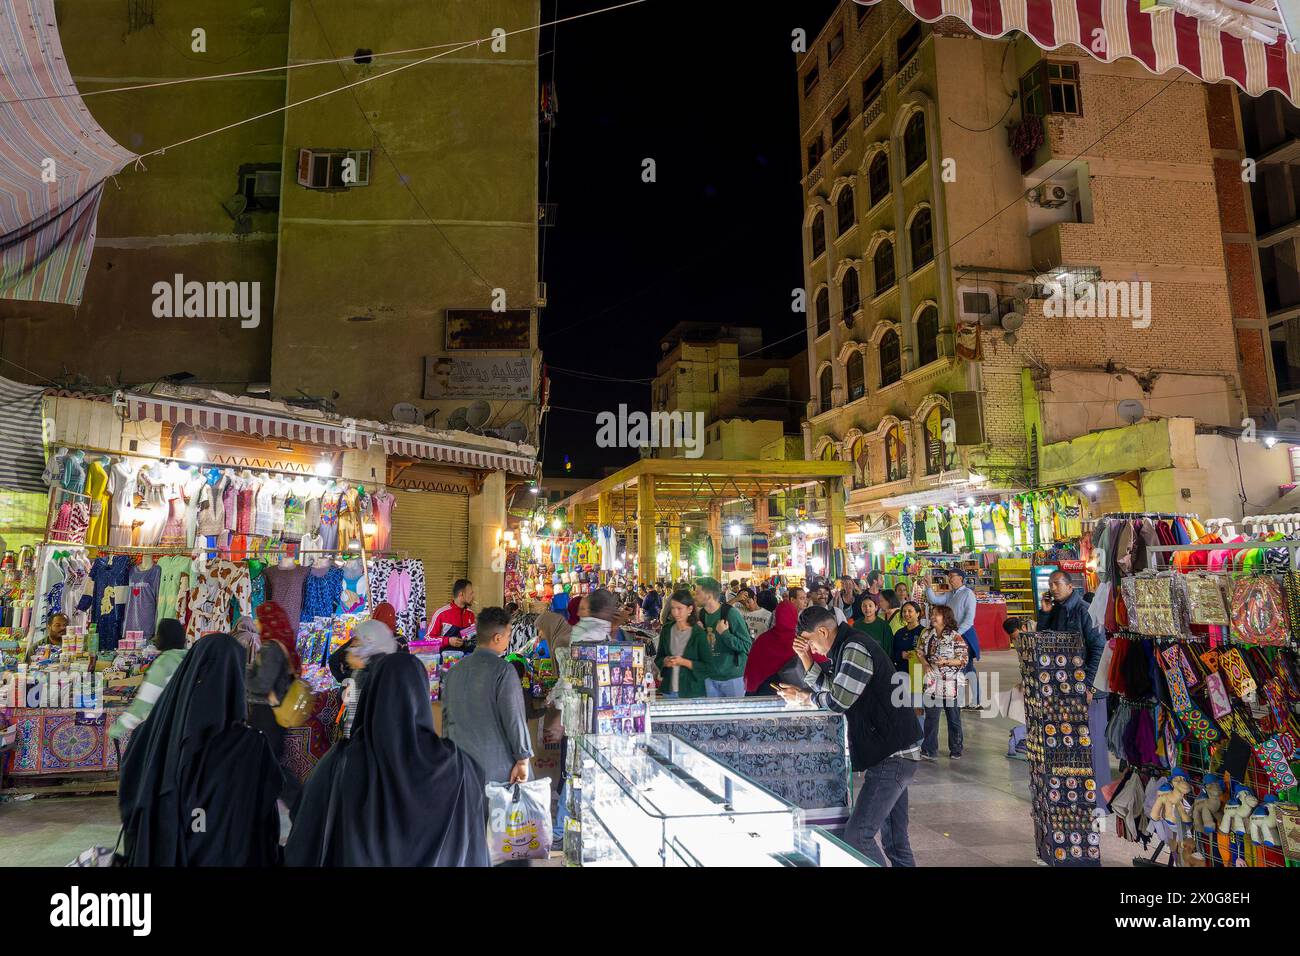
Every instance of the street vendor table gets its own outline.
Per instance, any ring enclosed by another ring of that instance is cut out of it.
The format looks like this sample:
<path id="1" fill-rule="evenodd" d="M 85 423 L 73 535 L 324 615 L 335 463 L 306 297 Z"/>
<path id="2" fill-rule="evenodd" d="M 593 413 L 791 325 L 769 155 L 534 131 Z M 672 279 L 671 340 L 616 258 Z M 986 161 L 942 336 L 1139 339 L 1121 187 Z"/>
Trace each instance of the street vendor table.
<path id="1" fill-rule="evenodd" d="M 105 709 L 97 714 L 81 710 L 53 708 L 14 708 L 7 711 L 5 722 L 16 725 L 16 741 L 4 773 L 9 776 L 48 776 L 90 772 L 116 772 L 118 768 L 117 753 L 107 731 L 126 709 L 120 707 Z"/>
<path id="2" fill-rule="evenodd" d="M 981 652 L 1010 649 L 1010 642 L 1002 626 L 1008 615 L 1005 602 L 976 603 L 975 629 L 979 642 Z"/>

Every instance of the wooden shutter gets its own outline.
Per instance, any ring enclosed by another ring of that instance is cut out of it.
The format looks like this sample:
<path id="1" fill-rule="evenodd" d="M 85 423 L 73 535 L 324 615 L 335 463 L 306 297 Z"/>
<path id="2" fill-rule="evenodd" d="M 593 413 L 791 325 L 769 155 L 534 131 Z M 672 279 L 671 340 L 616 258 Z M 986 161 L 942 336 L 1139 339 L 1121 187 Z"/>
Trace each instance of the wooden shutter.
<path id="1" fill-rule="evenodd" d="M 310 179 L 312 154 L 311 150 L 304 148 L 300 148 L 298 156 L 297 181 L 299 185 L 310 187 L 312 183 Z"/>
<path id="2" fill-rule="evenodd" d="M 356 162 L 356 182 L 346 185 L 353 186 L 364 186 L 369 184 L 369 170 L 371 154 L 371 150 L 356 150 L 347 152 L 348 157 Z"/>

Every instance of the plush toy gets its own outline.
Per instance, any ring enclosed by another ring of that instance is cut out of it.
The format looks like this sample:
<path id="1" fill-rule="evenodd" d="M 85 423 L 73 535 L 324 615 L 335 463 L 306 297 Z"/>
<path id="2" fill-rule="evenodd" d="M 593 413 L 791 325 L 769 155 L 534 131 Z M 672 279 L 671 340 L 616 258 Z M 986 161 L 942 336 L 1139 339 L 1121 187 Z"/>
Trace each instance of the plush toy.
<path id="1" fill-rule="evenodd" d="M 1239 784 L 1234 786 L 1231 799 L 1224 810 L 1219 825 L 1220 833 L 1243 836 L 1249 831 L 1249 818 L 1259 802 L 1252 792 L 1245 786 Z"/>
<path id="2" fill-rule="evenodd" d="M 1192 818 L 1186 807 L 1185 798 L 1192 790 L 1192 783 L 1183 770 L 1175 769 L 1168 778 L 1159 785 L 1156 798 L 1150 816 L 1150 820 L 1181 824 L 1191 822 Z"/>
<path id="3" fill-rule="evenodd" d="M 1204 794 L 1193 802 L 1192 815 L 1196 828 L 1205 833 L 1211 833 L 1218 829 L 1223 810 L 1222 787 L 1219 778 L 1207 776 L 1203 782 L 1204 788 Z"/>
<path id="4" fill-rule="evenodd" d="M 1252 842 L 1273 848 L 1280 847 L 1278 824 L 1278 818 L 1276 806 L 1278 799 L 1274 794 L 1265 796 L 1263 803 L 1254 809 L 1249 822 L 1249 832 Z"/>

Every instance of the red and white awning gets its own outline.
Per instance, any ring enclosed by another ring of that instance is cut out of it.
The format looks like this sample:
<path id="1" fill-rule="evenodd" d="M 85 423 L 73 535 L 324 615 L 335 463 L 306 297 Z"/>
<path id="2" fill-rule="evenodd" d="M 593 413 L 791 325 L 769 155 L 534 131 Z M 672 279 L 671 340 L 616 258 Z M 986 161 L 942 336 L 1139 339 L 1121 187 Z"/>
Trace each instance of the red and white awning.
<path id="1" fill-rule="evenodd" d="M 266 439 L 275 438 L 345 448 L 367 449 L 374 441 L 379 442 L 387 453 L 475 468 L 502 470 L 515 474 L 531 475 L 535 467 L 534 458 L 379 432 L 361 428 L 347 419 L 335 423 L 296 419 L 259 410 L 220 407 L 166 397 L 131 393 L 123 396 L 128 419 L 190 426 L 198 429 L 235 432 Z"/>
<path id="2" fill-rule="evenodd" d="M 998 38 L 1016 29 L 1030 36 L 1038 46 L 1050 50 L 1072 43 L 1106 63 L 1125 57 L 1135 59 L 1157 75 L 1179 67 L 1210 83 L 1227 78 L 1253 96 L 1274 88 L 1296 103 L 1296 91 L 1300 91 L 1300 56 L 1289 49 L 1284 31 L 1273 44 L 1236 37 L 1202 20 L 1171 10 L 1141 12 L 1139 0 L 898 0 L 904 7 L 928 23 L 953 15 L 984 37 Z M 1273 0 L 1257 0 L 1261 10 L 1275 11 Z M 879 0 L 865 0 L 867 6 Z"/>

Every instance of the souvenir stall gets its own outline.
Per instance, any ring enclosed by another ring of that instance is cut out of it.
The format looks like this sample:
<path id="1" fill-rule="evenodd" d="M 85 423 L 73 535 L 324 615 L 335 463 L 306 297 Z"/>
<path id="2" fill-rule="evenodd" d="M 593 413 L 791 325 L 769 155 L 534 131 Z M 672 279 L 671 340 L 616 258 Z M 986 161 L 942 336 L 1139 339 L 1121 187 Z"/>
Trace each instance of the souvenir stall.
<path id="1" fill-rule="evenodd" d="M 573 598 L 601 587 L 620 589 L 635 579 L 635 572 L 620 555 L 626 554 L 626 542 L 612 526 L 565 527 L 557 517 L 550 522 L 541 521 L 536 526 L 526 525 L 520 535 L 517 573 L 528 598 L 547 606 L 557 592 L 566 592 Z"/>
<path id="2" fill-rule="evenodd" d="M 1295 569 L 1300 539 L 1253 524 L 1250 535 L 1238 533 L 1231 522 L 1201 522 L 1191 514 L 1123 514 L 1103 516 L 1092 531 L 1099 584 L 1093 606 L 1110 639 L 1105 675 L 1114 703 L 1106 733 L 1106 745 L 1123 762 L 1124 774 L 1107 795 L 1121 835 L 1151 850 L 1151 861 L 1167 851 L 1173 865 L 1275 867 L 1300 864 L 1300 847 L 1285 837 L 1300 817 L 1297 744 L 1300 740 L 1300 665 L 1296 651 L 1300 628 L 1300 578 Z"/>

